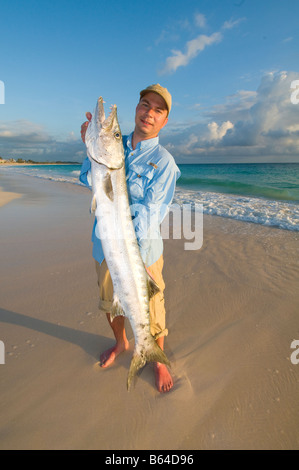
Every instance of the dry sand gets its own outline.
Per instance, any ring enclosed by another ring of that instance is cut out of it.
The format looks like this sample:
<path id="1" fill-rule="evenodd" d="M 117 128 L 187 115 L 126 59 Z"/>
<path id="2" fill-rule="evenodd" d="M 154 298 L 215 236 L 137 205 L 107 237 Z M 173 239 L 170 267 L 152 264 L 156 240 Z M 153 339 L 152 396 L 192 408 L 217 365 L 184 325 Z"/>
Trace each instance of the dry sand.
<path id="1" fill-rule="evenodd" d="M 171 360 L 175 383 L 173 390 L 167 394 L 161 394 L 155 390 L 152 365 L 147 365 L 140 374 L 132 391 L 126 391 L 126 378 L 132 350 L 122 355 L 110 369 L 102 370 L 98 364 L 99 353 L 114 343 L 104 313 L 97 309 L 98 295 L 90 241 L 92 218 L 89 214 L 90 192 L 83 187 L 37 180 L 31 177 L 4 177 L 0 175 L 0 185 L 5 191 L 22 194 L 21 198 L 12 200 L 0 208 L 1 245 L 0 292 L 1 298 L 0 321 L 0 339 L 5 345 L 5 364 L 0 365 L 0 449 L 99 449 L 108 450 L 299 449 L 299 365 L 291 362 L 291 342 L 299 337 L 298 313 L 299 297 L 298 234 L 218 217 L 204 216 L 204 244 L 199 251 L 184 251 L 184 240 L 165 240 L 165 268 L 167 320 L 169 333 L 166 343 L 166 352 Z M 133 349 L 133 337 L 128 324 L 128 332 Z"/>
<path id="2" fill-rule="evenodd" d="M 15 199 L 22 197 L 22 194 L 16 193 L 15 192 L 3 191 L 1 187 L 0 188 L 0 207 L 1 207 L 6 204 Z"/>

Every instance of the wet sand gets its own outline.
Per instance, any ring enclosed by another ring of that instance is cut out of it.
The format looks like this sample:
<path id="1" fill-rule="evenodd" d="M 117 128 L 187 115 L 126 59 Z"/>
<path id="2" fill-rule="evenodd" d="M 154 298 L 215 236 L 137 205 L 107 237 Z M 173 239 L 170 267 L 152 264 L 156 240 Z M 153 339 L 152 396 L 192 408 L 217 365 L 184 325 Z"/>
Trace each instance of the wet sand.
<path id="1" fill-rule="evenodd" d="M 141 371 L 131 392 L 126 391 L 126 379 L 133 348 L 133 334 L 127 324 L 132 349 L 121 356 L 111 368 L 104 370 L 99 367 L 99 354 L 114 343 L 104 312 L 98 310 L 98 294 L 90 241 L 93 218 L 89 213 L 90 193 L 86 188 L 69 184 L 50 182 L 28 177 L 0 175 L 0 199 L 1 255 L 0 278 L 0 340 L 5 344 L 5 364 L 0 364 L 0 449 L 192 450 L 201 449 L 299 449 L 299 408 L 298 403 L 299 365 L 291 362 L 291 342 L 299 337 L 298 309 L 299 305 L 298 234 L 286 231 L 213 216 L 204 216 L 202 249 L 195 251 L 184 251 L 184 240 L 165 240 L 165 268 L 167 323 L 169 331 L 165 346 L 166 352 L 171 361 L 175 385 L 169 394 L 161 394 L 155 389 L 153 367 L 150 363 Z M 22 195 L 14 199 L 6 193 Z"/>

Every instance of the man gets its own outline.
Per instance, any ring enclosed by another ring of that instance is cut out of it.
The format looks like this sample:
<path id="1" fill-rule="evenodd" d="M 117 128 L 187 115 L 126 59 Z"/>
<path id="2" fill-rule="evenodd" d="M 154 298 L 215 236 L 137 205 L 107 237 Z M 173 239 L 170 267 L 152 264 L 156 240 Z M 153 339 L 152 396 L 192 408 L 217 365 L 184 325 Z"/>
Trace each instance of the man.
<path id="1" fill-rule="evenodd" d="M 136 108 L 134 131 L 128 136 L 123 137 L 128 192 L 131 205 L 135 204 L 142 205 L 142 209 L 134 221 L 137 240 L 146 269 L 159 285 L 160 291 L 150 301 L 150 316 L 151 332 L 160 348 L 164 350 L 164 339 L 168 332 L 165 326 L 165 312 L 163 291 L 165 286 L 162 274 L 163 264 L 163 243 L 160 232 L 160 225 L 165 216 L 172 201 L 175 189 L 176 181 L 180 175 L 180 171 L 168 151 L 160 145 L 158 135 L 161 129 L 167 124 L 172 102 L 171 96 L 167 89 L 156 84 L 148 87 L 140 92 L 140 100 Z M 119 354 L 130 347 L 126 335 L 123 316 L 118 316 L 111 322 L 109 313 L 111 308 L 113 295 L 113 287 L 110 275 L 104 257 L 100 240 L 96 236 L 96 220 L 92 238 L 93 244 L 93 256 L 96 261 L 96 267 L 100 292 L 100 308 L 106 311 L 108 321 L 115 336 L 116 344 L 100 356 L 101 367 L 105 368 L 111 365 Z M 161 392 L 167 392 L 173 387 L 173 381 L 171 375 L 166 365 L 156 362 L 154 366 L 156 387 Z M 87 157 L 82 165 L 80 177 L 80 181 L 90 187 L 90 163 Z M 81 136 L 84 143 L 87 127 L 92 117 L 90 113 L 86 113 L 87 121 L 81 125 Z M 151 214 L 150 225 L 150 236 L 147 224 L 149 214 Z"/>

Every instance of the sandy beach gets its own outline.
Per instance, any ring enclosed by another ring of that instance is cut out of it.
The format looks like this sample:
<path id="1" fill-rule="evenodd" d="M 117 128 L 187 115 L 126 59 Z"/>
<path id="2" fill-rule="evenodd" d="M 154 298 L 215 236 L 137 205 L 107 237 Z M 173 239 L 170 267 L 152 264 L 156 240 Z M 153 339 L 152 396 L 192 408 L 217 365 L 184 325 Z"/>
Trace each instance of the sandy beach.
<path id="1" fill-rule="evenodd" d="M 99 353 L 114 343 L 104 312 L 98 310 L 98 296 L 94 263 L 91 254 L 91 234 L 93 219 L 89 212 L 91 194 L 86 188 L 66 183 L 50 182 L 27 176 L 4 176 L 0 174 L 0 220 L 1 234 L 0 297 L 0 340 L 5 344 L 5 364 L 0 364 L 0 449 L 100 449 L 104 450 L 299 449 L 299 365 L 291 361 L 291 342 L 299 338 L 299 292 L 298 233 L 214 216 L 204 216 L 202 249 L 195 251 L 184 251 L 184 240 L 165 240 L 165 268 L 167 323 L 169 334 L 166 340 L 165 350 L 171 362 L 175 385 L 169 394 L 161 394 L 155 389 L 152 364 L 147 365 L 140 374 L 132 390 L 127 392 L 126 379 L 133 348 L 133 334 L 127 326 L 132 349 L 119 357 L 113 366 L 103 371 L 98 364 Z"/>
<path id="2" fill-rule="evenodd" d="M 0 186 L 0 207 L 1 207 L 6 204 L 15 199 L 22 197 L 22 194 L 13 192 L 5 191 L 4 192 Z"/>

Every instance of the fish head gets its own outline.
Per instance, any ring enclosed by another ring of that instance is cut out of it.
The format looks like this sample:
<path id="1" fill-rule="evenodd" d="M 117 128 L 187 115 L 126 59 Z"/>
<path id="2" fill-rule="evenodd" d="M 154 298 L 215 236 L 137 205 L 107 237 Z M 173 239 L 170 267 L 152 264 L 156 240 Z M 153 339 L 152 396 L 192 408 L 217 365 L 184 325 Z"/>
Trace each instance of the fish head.
<path id="1" fill-rule="evenodd" d="M 87 149 L 88 157 L 96 162 L 105 166 L 110 169 L 121 169 L 124 165 L 124 152 L 121 132 L 117 116 L 117 105 L 112 105 L 110 113 L 106 119 L 105 115 L 103 98 L 101 96 L 98 100 L 92 119 L 87 128 L 85 139 Z"/>

